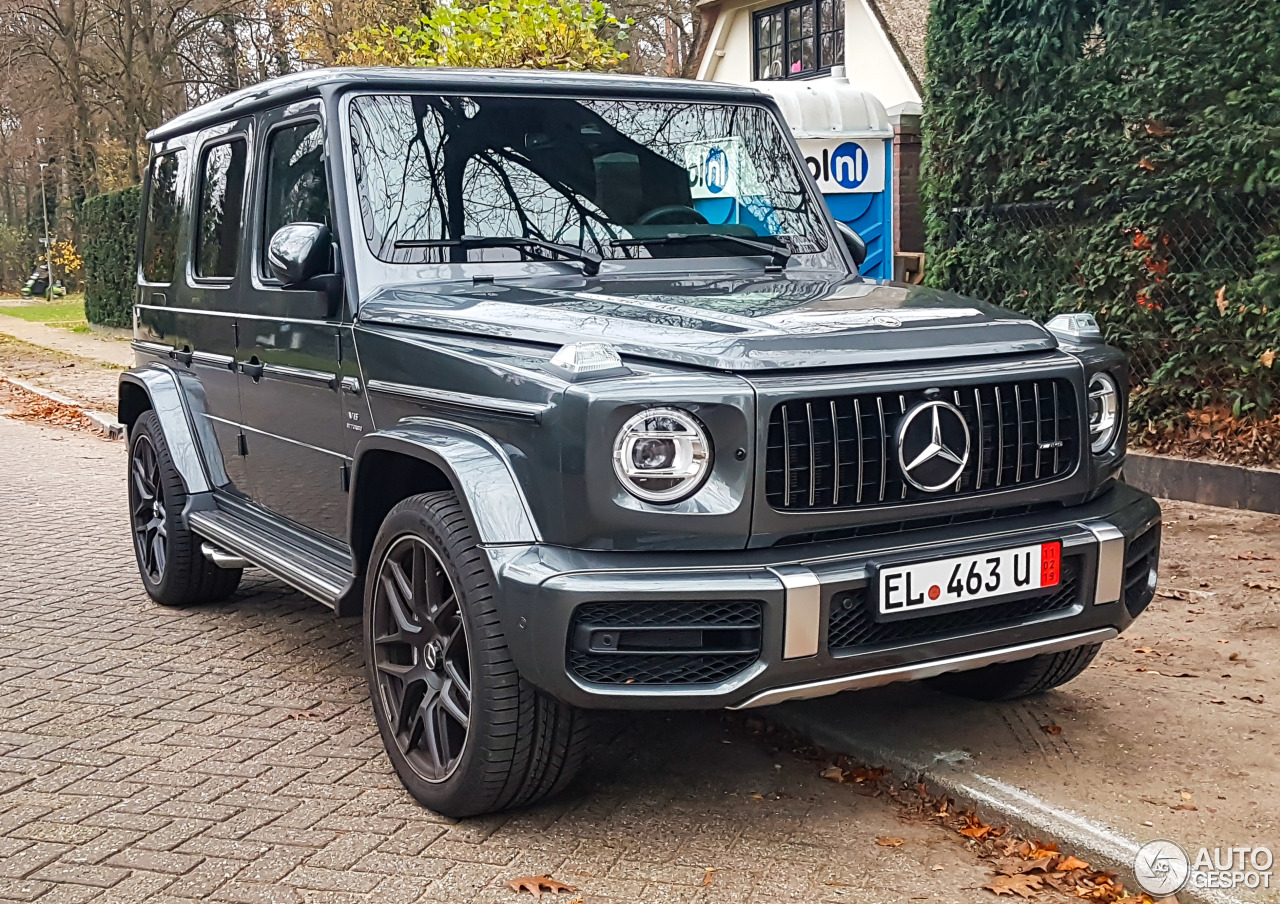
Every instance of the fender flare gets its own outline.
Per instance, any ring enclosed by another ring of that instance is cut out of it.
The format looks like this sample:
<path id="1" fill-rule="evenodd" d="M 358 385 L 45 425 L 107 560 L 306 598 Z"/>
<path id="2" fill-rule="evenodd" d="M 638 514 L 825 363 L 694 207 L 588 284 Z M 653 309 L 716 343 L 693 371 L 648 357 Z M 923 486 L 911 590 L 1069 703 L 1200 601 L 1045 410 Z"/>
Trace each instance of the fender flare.
<path id="1" fill-rule="evenodd" d="M 182 479 L 188 495 L 207 493 L 212 489 L 189 412 L 176 376 L 171 370 L 160 364 L 125 371 L 119 378 L 117 419 L 131 431 L 136 420 L 148 407 L 156 413 L 174 464 Z M 138 392 L 144 393 L 150 405 L 140 404 Z"/>
<path id="2" fill-rule="evenodd" d="M 423 417 L 403 419 L 394 427 L 366 435 L 359 442 L 354 453 L 351 490 L 353 500 L 358 498 L 368 471 L 364 465 L 372 452 L 393 452 L 428 463 L 444 474 L 470 516 L 482 545 L 528 545 L 541 542 L 541 536 L 525 495 L 511 465 L 508 455 L 496 441 L 482 432 L 434 418 Z M 349 536 L 356 537 L 356 505 L 351 505 L 349 513 Z"/>

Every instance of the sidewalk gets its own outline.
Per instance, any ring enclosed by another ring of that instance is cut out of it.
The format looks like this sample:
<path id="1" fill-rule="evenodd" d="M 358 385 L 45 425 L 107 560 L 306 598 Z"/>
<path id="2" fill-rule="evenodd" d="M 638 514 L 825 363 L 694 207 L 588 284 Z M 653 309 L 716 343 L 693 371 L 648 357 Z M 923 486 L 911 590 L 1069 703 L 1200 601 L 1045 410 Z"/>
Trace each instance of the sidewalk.
<path id="1" fill-rule="evenodd" d="M 133 365 L 133 352 L 126 340 L 80 334 L 0 314 L 0 375 L 30 383 L 39 388 L 68 397 L 88 408 L 110 413 L 116 410 L 118 372 Z"/>
<path id="2" fill-rule="evenodd" d="M 133 366 L 134 355 L 128 340 L 111 336 L 89 333 L 78 333 L 40 323 L 27 321 L 0 313 L 0 332 L 25 342 L 68 355 L 109 364 L 122 369 Z"/>

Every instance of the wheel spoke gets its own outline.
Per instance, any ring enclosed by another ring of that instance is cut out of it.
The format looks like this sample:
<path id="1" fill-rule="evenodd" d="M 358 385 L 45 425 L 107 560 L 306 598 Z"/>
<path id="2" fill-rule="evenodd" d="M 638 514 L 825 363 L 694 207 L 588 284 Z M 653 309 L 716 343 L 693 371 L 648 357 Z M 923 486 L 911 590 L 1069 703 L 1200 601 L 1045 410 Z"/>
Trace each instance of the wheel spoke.
<path id="1" fill-rule="evenodd" d="M 158 576 L 163 574 L 166 562 L 166 552 L 164 540 L 158 533 L 153 537 L 151 545 L 152 546 L 155 565 L 155 573 Z"/>
<path id="2" fill-rule="evenodd" d="M 448 680 L 442 685 L 439 695 L 440 707 L 460 725 L 465 729 L 469 727 L 469 692 L 463 697 L 463 690 L 452 680 Z M 466 701 L 465 706 L 462 701 L 453 698 L 455 692 Z"/>
<path id="3" fill-rule="evenodd" d="M 449 759 L 444 747 L 445 737 L 440 719 L 439 701 L 438 694 L 432 689 L 424 699 L 419 708 L 420 717 L 423 725 L 423 733 L 418 745 L 426 754 L 432 767 L 438 774 L 443 771 Z"/>
<path id="4" fill-rule="evenodd" d="M 381 583 L 389 609 L 400 631 L 405 634 L 416 634 L 421 632 L 421 626 L 414 624 L 411 619 L 400 594 L 400 581 L 392 576 L 396 573 L 403 574 L 397 563 L 389 562 L 391 576 L 384 572 L 381 576 Z"/>
<path id="5" fill-rule="evenodd" d="M 140 458 L 134 458 L 132 473 L 134 486 L 140 503 L 150 503 L 154 498 L 153 487 L 150 483 Z"/>
<path id="6" fill-rule="evenodd" d="M 458 692 L 462 706 L 469 712 L 471 700 L 471 693 L 469 681 L 469 676 L 465 675 L 455 662 L 446 660 L 445 672 L 449 679 L 451 687 Z"/>

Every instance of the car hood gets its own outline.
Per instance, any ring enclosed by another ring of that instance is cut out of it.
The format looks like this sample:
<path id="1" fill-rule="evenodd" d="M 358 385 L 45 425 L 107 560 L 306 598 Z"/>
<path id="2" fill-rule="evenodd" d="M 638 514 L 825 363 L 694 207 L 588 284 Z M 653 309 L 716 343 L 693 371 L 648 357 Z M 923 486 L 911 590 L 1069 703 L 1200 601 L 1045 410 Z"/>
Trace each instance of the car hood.
<path id="1" fill-rule="evenodd" d="M 1056 348 L 1055 338 L 1037 323 L 1003 309 L 962 296 L 918 286 L 860 280 L 836 282 L 780 277 L 763 279 L 717 278 L 646 280 L 603 279 L 560 284 L 452 283 L 428 287 L 405 285 L 383 287 L 359 306 L 360 323 L 454 332 L 557 346 L 576 341 L 608 341 L 623 355 L 730 371 L 761 371 L 782 368 L 818 368 L 919 360 L 939 360 L 999 354 L 1022 354 Z"/>

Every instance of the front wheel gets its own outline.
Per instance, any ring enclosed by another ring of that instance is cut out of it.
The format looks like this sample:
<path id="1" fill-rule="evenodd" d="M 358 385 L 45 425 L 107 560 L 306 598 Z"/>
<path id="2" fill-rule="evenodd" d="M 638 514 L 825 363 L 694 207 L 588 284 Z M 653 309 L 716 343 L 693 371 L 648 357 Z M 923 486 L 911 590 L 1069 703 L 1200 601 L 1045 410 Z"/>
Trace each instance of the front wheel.
<path id="1" fill-rule="evenodd" d="M 1000 663 L 969 671 L 941 675 L 928 681 L 937 689 L 954 695 L 989 701 L 1010 700 L 1040 694 L 1066 683 L 1079 676 L 1091 663 L 1101 648 L 1100 644 L 1082 646 L 1056 653 L 1043 654 L 1028 659 L 1007 663 Z"/>
<path id="2" fill-rule="evenodd" d="M 412 496 L 391 509 L 376 538 L 365 592 L 364 649 L 375 718 L 390 759 L 403 784 L 420 803 L 446 816 L 463 818 L 531 803 L 556 793 L 569 783 L 584 757 L 588 739 L 587 714 L 543 695 L 521 677 L 512 662 L 494 602 L 492 577 L 467 515 L 451 491 Z"/>

